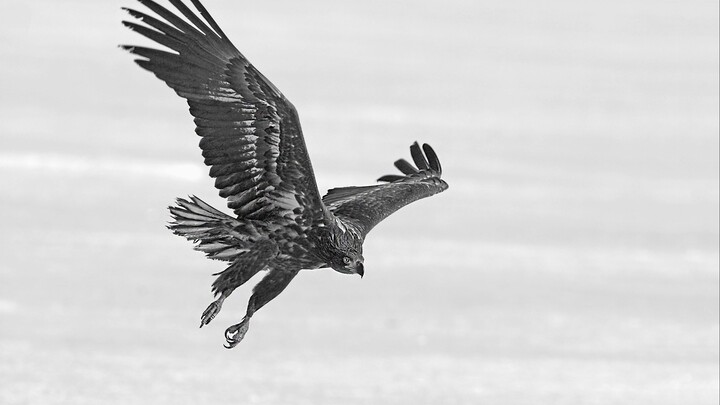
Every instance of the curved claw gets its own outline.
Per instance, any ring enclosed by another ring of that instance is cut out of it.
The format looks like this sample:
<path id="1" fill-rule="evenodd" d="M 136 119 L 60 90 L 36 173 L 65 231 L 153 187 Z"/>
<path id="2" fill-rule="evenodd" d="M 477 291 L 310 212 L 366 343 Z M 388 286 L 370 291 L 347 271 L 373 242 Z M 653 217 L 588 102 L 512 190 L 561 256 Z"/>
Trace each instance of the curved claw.
<path id="1" fill-rule="evenodd" d="M 225 333 L 225 337 L 227 344 L 223 346 L 229 350 L 234 347 L 242 341 L 249 328 L 249 318 L 244 318 L 243 321 L 226 329 Z"/>

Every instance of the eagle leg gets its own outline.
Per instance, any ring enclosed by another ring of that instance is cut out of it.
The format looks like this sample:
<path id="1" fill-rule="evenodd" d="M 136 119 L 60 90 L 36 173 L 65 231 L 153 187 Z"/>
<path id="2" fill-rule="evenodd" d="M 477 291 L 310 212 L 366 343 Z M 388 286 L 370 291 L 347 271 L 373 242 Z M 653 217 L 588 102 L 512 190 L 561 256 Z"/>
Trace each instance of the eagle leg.
<path id="1" fill-rule="evenodd" d="M 229 296 L 235 288 L 240 287 L 257 273 L 262 270 L 277 253 L 277 248 L 272 242 L 266 241 L 262 241 L 252 245 L 252 251 L 240 255 L 228 268 L 221 272 L 214 274 L 218 276 L 212 285 L 212 291 L 215 295 L 219 294 Z"/>
<path id="2" fill-rule="evenodd" d="M 239 255 L 228 268 L 221 272 L 214 274 L 218 276 L 212 286 L 212 291 L 218 298 L 210 304 L 202 314 L 200 328 L 210 323 L 220 311 L 224 300 L 231 295 L 234 290 L 246 282 L 257 273 L 267 266 L 267 265 L 278 252 L 278 248 L 274 242 L 267 240 L 261 240 L 251 245 L 252 250 Z"/>
<path id="3" fill-rule="evenodd" d="M 271 269 L 269 273 L 254 287 L 252 295 L 249 300 L 246 315 L 240 323 L 231 326 L 225 332 L 226 343 L 225 347 L 229 349 L 234 347 L 241 342 L 248 330 L 249 326 L 249 321 L 256 311 L 276 297 L 283 291 L 300 270 Z"/>
<path id="4" fill-rule="evenodd" d="M 223 291 L 218 299 L 212 302 L 203 313 L 201 317 L 201 321 L 200 328 L 210 323 L 220 311 L 222 307 L 224 300 L 231 294 L 227 291 Z"/>
<path id="5" fill-rule="evenodd" d="M 234 347 L 242 341 L 245 335 L 249 328 L 249 324 L 250 318 L 246 316 L 241 322 L 230 327 L 226 329 L 225 333 L 226 345 L 224 345 L 225 348 L 230 349 Z"/>

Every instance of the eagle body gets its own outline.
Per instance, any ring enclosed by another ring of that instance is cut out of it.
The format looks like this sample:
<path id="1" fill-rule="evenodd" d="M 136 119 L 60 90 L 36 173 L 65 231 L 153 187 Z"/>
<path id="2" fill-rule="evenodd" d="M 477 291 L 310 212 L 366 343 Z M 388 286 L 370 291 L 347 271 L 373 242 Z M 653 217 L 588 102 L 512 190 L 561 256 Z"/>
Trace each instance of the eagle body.
<path id="1" fill-rule="evenodd" d="M 260 271 L 268 272 L 254 288 L 244 319 L 225 331 L 226 347 L 234 347 L 243 339 L 255 312 L 283 291 L 301 269 L 329 268 L 345 274 L 364 274 L 363 242 L 369 231 L 382 220 L 403 206 L 447 189 L 437 155 L 429 145 L 411 144 L 410 151 L 414 165 L 403 159 L 394 162 L 403 175 L 387 175 L 379 178 L 380 184 L 333 188 L 322 198 L 318 190 L 296 109 L 274 85 L 266 78 L 238 51 L 199 0 L 191 0 L 199 15 L 180 0 L 168 0 L 177 11 L 171 11 L 152 0 L 138 0 L 157 16 L 131 9 L 124 9 L 142 23 L 123 21 L 124 25 L 169 50 L 125 45 L 121 47 L 140 57 L 135 63 L 154 74 L 187 101 L 195 123 L 202 155 L 221 197 L 225 198 L 234 215 L 228 215 L 194 196 L 177 199 L 177 204 L 169 208 L 173 220 L 167 228 L 195 243 L 195 247 L 209 258 L 226 262 L 228 266 L 217 275 L 211 289 L 216 298 L 201 315 L 201 327 L 213 320 L 230 294 Z"/>

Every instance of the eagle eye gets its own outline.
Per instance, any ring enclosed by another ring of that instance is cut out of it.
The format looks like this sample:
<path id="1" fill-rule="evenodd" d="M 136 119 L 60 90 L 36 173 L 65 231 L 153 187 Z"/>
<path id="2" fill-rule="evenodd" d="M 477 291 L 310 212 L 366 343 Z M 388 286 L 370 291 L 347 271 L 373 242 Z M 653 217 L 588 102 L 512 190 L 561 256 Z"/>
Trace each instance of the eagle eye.
<path id="1" fill-rule="evenodd" d="M 344 257 L 343 258 L 343 263 L 347 265 L 351 263 L 351 258 L 347 256 L 346 256 Z"/>

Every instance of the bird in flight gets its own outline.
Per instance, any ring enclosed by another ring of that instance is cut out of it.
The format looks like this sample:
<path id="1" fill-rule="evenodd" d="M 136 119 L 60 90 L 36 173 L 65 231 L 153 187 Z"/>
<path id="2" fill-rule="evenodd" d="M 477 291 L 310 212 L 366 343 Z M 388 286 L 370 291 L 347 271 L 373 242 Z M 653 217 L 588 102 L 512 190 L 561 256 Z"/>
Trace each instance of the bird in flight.
<path id="1" fill-rule="evenodd" d="M 384 175 L 376 185 L 333 188 L 322 198 L 318 190 L 296 110 L 280 91 L 241 54 L 198 0 L 191 0 L 199 15 L 180 0 L 168 0 L 177 11 L 171 11 L 151 0 L 137 0 L 156 15 L 123 8 L 141 23 L 123 20 L 123 25 L 170 50 L 125 45 L 121 47 L 138 56 L 135 63 L 153 73 L 187 101 L 194 119 L 202 155 L 221 197 L 225 198 L 234 216 L 221 212 L 194 196 L 177 199 L 177 204 L 169 208 L 173 219 L 168 227 L 173 232 L 195 243 L 195 249 L 204 252 L 209 258 L 228 262 L 228 267 L 217 275 L 211 289 L 216 298 L 201 315 L 201 327 L 212 321 L 219 312 L 225 299 L 262 269 L 268 272 L 254 288 L 243 320 L 225 330 L 226 348 L 235 347 L 244 337 L 256 311 L 280 294 L 301 269 L 330 268 L 345 274 L 364 274 L 363 242 L 369 231 L 382 220 L 400 208 L 412 202 L 445 191 L 449 186 L 441 178 L 441 166 L 435 151 L 428 145 L 411 144 L 410 150 L 415 166 L 402 158 L 394 163 L 403 175 Z"/>

